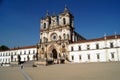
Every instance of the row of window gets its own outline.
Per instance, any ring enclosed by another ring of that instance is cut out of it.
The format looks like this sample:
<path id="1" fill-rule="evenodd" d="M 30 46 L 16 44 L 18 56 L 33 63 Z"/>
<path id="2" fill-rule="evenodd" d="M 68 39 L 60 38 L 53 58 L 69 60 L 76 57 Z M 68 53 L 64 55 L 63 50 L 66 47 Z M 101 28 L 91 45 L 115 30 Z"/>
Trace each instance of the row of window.
<path id="1" fill-rule="evenodd" d="M 113 43 L 110 43 L 110 48 L 114 48 L 114 47 Z M 99 44 L 96 44 L 96 49 L 100 49 L 100 48 Z M 86 48 L 88 50 L 90 50 L 90 45 L 87 45 Z M 82 50 L 80 44 L 78 47 L 78 50 Z M 74 51 L 74 47 L 72 45 L 71 47 L 71 51 Z"/>
<path id="2" fill-rule="evenodd" d="M 7 53 L 2 52 L 4 53 L 0 53 L 0 56 L 6 56 L 17 55 L 17 52 L 12 53 L 14 52 L 9 53 L 5 52 Z M 32 54 L 35 54 L 35 50 L 34 49 Z M 20 53 L 21 56 L 23 54 L 21 50 Z M 24 53 L 25 56 L 27 54 L 25 50 Z M 28 53 L 29 54 L 31 54 L 30 49 Z"/>
<path id="3" fill-rule="evenodd" d="M 1 62 L 7 63 L 10 62 L 10 58 L 5 58 L 7 59 L 0 59 L 0 63 Z"/>
<path id="4" fill-rule="evenodd" d="M 111 58 L 114 59 L 115 58 L 114 53 L 113 51 L 111 54 Z M 87 57 L 88 60 L 92 59 L 91 58 L 90 54 L 88 54 Z M 100 54 L 96 54 L 97 59 L 99 60 L 100 58 Z M 82 55 L 79 55 L 79 60 L 82 60 Z M 74 60 L 74 55 L 73 56 L 72 54 L 71 59 Z"/>
<path id="5" fill-rule="evenodd" d="M 66 25 L 66 20 L 67 19 L 63 18 L 63 25 Z M 44 29 L 46 29 L 47 25 L 46 27 L 46 23 L 44 23 L 43 28 Z M 50 19 L 49 24 L 51 24 L 51 20 Z"/>

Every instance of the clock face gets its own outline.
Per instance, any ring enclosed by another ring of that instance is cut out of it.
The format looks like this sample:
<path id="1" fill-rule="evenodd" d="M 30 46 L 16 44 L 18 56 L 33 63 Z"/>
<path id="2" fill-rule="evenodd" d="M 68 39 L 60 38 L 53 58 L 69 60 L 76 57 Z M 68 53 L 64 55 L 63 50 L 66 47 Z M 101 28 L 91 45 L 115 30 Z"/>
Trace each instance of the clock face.
<path id="1" fill-rule="evenodd" d="M 55 41 L 56 39 L 57 41 L 57 34 L 55 33 L 53 33 L 51 37 L 51 40 Z"/>

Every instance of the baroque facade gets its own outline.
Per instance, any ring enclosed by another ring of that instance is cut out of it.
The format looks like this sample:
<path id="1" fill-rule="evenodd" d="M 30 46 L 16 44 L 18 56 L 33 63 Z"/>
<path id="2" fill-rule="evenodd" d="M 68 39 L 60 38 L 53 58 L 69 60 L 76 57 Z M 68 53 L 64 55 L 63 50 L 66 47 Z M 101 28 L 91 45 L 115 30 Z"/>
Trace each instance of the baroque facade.
<path id="1" fill-rule="evenodd" d="M 73 43 L 74 41 L 85 40 L 85 38 L 80 35 L 76 32 L 74 30 L 74 25 L 72 24 L 74 24 L 73 20 L 74 22 L 74 18 L 73 16 L 66 7 L 65 7 L 63 12 L 58 15 L 49 15 L 49 13 L 47 12 L 45 17 L 40 20 L 40 44 L 39 53 L 40 58 L 45 58 L 49 60 L 54 60 L 52 59 L 56 60 L 54 59 L 58 60 L 59 59 L 65 59 L 63 60 L 67 59 L 69 54 L 68 49 L 69 44 Z"/>
<path id="2" fill-rule="evenodd" d="M 47 60 L 51 60 L 59 62 L 62 60 L 72 62 L 78 63 L 95 62 L 103 62 L 116 61 L 120 61 L 120 35 L 117 35 L 105 36 L 101 38 L 91 39 L 89 40 L 85 38 L 76 32 L 75 33 L 74 26 L 74 17 L 67 8 L 66 6 L 63 11 L 57 15 L 49 15 L 49 13 L 47 12 L 44 18 L 41 18 L 40 23 L 40 41 L 38 45 L 32 46 L 26 46 L 12 49 L 5 51 L 0 51 L 0 64 L 9 64 L 13 62 L 22 61 L 28 61 L 42 59 Z"/>
<path id="3" fill-rule="evenodd" d="M 40 58 L 44 58 L 49 60 L 50 59 L 62 59 L 67 60 L 71 62 L 76 62 L 80 63 L 85 62 L 102 62 L 115 61 L 119 61 L 120 59 L 120 35 L 115 35 L 117 34 L 110 36 L 105 36 L 101 38 L 92 39 L 90 40 L 86 39 L 82 36 L 76 32 L 74 30 L 74 18 L 73 16 L 67 8 L 65 7 L 63 12 L 57 15 L 52 15 L 50 16 L 48 12 L 47 12 L 45 17 L 40 20 L 40 39 L 39 54 Z"/>

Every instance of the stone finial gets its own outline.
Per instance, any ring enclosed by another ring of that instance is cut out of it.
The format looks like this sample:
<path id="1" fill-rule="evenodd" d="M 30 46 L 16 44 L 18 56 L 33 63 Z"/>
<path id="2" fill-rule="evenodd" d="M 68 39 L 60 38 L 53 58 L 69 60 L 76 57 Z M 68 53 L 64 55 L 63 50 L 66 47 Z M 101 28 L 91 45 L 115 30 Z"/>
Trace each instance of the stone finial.
<path id="1" fill-rule="evenodd" d="M 115 31 L 115 38 L 117 38 L 117 35 Z"/>
<path id="2" fill-rule="evenodd" d="M 107 38 L 106 37 L 106 33 L 104 33 L 104 37 L 105 41 Z"/>
<path id="3" fill-rule="evenodd" d="M 66 5 L 65 4 L 64 12 L 68 12 L 69 11 Z"/>
<path id="4" fill-rule="evenodd" d="M 47 9 L 46 14 L 46 16 L 49 16 L 49 13 Z"/>

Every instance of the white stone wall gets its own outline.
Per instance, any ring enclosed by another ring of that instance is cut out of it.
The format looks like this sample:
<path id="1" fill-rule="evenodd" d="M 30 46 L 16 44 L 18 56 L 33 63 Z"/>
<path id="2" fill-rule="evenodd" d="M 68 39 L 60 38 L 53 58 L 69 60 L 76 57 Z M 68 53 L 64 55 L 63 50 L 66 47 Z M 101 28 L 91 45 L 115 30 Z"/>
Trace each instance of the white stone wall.
<path id="1" fill-rule="evenodd" d="M 110 39 L 112 40 L 107 40 L 95 41 L 80 43 L 78 43 L 70 44 L 68 48 L 69 52 L 69 57 L 70 61 L 79 63 L 88 62 L 103 62 L 116 61 L 120 61 L 120 39 Z M 113 43 L 113 45 L 115 47 L 111 48 L 110 47 L 110 43 Z M 99 44 L 99 49 L 96 49 L 96 44 Z M 88 50 L 87 51 L 87 46 L 88 44 L 90 49 Z M 81 46 L 81 50 L 79 50 L 78 46 Z M 72 52 L 71 50 L 71 46 L 72 47 L 74 48 Z M 90 59 L 88 59 L 88 54 L 90 57 Z M 71 58 L 75 57 L 74 58 L 74 59 Z M 81 59 L 80 57 L 81 55 Z"/>
<path id="2" fill-rule="evenodd" d="M 0 63 L 10 63 L 11 61 L 16 62 L 18 61 L 18 55 L 20 55 L 21 59 L 21 61 L 27 61 L 28 60 L 28 56 L 29 56 L 29 60 L 33 60 L 33 56 L 36 55 L 37 51 L 37 48 L 29 48 L 25 49 L 19 49 L 15 50 L 3 51 L 0 52 Z M 11 57 L 13 54 L 13 59 L 11 59 Z"/>

